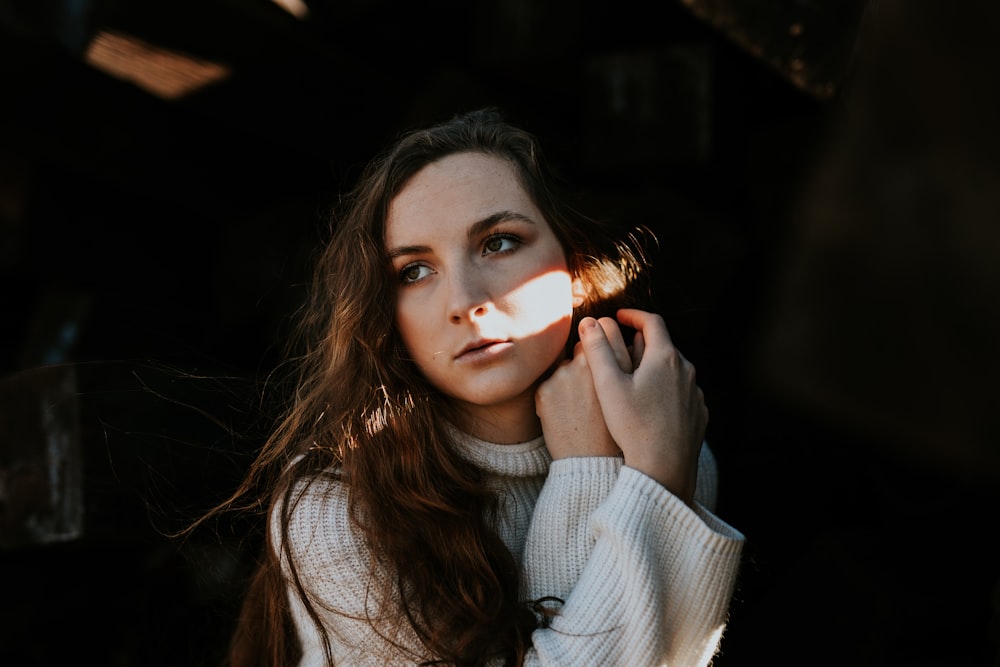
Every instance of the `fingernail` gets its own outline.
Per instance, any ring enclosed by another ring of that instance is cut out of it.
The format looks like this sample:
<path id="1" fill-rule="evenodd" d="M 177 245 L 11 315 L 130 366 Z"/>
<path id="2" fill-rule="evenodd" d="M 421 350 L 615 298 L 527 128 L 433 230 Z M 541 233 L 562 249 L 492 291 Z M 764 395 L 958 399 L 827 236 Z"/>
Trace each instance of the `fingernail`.
<path id="1" fill-rule="evenodd" d="M 594 318 L 590 317 L 586 317 L 581 320 L 579 324 L 579 328 L 581 332 L 588 329 L 592 329 L 599 325 Z"/>

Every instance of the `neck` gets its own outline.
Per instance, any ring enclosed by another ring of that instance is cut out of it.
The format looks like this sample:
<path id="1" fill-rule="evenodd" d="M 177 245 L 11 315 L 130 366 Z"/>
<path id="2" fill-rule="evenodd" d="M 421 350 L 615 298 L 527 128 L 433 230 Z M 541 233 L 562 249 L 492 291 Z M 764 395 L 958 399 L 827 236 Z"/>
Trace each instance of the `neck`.
<path id="1" fill-rule="evenodd" d="M 525 395 L 504 403 L 487 406 L 478 405 L 461 402 L 456 403 L 455 425 L 461 430 L 479 439 L 499 444 L 515 444 L 532 440 L 542 434 L 541 423 L 535 411 L 534 392 Z"/>

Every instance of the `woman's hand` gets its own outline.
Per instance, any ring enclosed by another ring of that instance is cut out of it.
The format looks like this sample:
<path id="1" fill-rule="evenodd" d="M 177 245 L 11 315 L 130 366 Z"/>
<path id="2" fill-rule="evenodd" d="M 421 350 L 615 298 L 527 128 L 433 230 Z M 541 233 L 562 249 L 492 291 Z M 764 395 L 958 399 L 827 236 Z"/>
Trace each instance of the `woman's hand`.
<path id="1" fill-rule="evenodd" d="M 625 464 L 655 479 L 689 505 L 693 500 L 697 476 L 698 459 L 708 420 L 708 412 L 702 392 L 696 383 L 695 368 L 673 345 L 663 320 L 658 315 L 635 309 L 622 309 L 617 314 L 618 323 L 636 330 L 631 355 L 632 372 L 624 370 L 618 360 L 620 332 L 615 335 L 607 334 L 614 323 L 605 317 L 601 322 L 586 317 L 580 324 L 581 345 L 593 379 L 593 384 L 607 429 L 624 454 Z"/>
<path id="2" fill-rule="evenodd" d="M 571 359 L 564 360 L 538 388 L 535 396 L 536 412 L 540 419 L 546 445 L 553 459 L 581 456 L 616 456 L 621 453 L 606 425 L 594 386 L 593 377 L 581 345 L 577 342 Z M 632 371 L 632 360 L 619 328 L 613 320 L 605 318 L 600 325 L 608 328 L 603 334 L 613 361 L 623 374 Z"/>

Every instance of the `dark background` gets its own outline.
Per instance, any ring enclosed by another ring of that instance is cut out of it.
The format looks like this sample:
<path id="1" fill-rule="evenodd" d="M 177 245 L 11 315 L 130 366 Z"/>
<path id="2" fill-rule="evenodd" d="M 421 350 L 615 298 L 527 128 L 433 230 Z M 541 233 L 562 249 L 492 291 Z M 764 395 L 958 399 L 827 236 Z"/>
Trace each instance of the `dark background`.
<path id="1" fill-rule="evenodd" d="M 987 2 L 914 9 L 909 2 L 818 0 L 643 2 L 304 2 L 300 18 L 267 0 L 1 0 L 0 5 L 0 645 L 0 665 L 214 665 L 221 654 L 258 537 L 238 520 L 206 527 L 184 542 L 167 536 L 233 489 L 268 424 L 258 402 L 279 356 L 325 210 L 371 155 L 404 128 L 489 103 L 542 137 L 547 151 L 599 215 L 652 227 L 661 239 L 656 286 L 677 346 L 696 363 L 712 416 L 708 435 L 722 472 L 720 515 L 747 534 L 746 558 L 718 664 L 1000 665 L 1000 554 L 996 542 L 1000 488 L 1000 305 L 997 9 Z"/>

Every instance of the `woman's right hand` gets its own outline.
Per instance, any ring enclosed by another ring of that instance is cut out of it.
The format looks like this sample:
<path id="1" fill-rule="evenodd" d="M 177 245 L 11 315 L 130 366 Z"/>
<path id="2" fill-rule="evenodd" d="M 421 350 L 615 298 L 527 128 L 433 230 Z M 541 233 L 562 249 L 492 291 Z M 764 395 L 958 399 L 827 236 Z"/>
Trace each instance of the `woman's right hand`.
<path id="1" fill-rule="evenodd" d="M 593 376 L 579 341 L 574 347 L 572 359 L 563 360 L 551 375 L 538 387 L 535 397 L 536 413 L 540 419 L 546 445 L 553 460 L 577 456 L 619 456 L 621 452 L 608 430 L 594 385 Z M 609 351 L 621 372 L 626 373 L 632 371 L 632 359 L 618 326 L 613 320 L 604 317 L 599 325 L 608 328 L 603 332 Z"/>
<path id="2" fill-rule="evenodd" d="M 623 453 L 626 465 L 642 472 L 656 480 L 689 505 L 693 500 L 697 478 L 698 459 L 708 420 L 708 412 L 702 392 L 696 383 L 695 368 L 674 346 L 662 318 L 656 314 L 634 309 L 622 309 L 617 314 L 618 323 L 636 330 L 631 354 L 632 372 L 623 371 L 617 359 L 615 337 L 608 337 L 609 322 L 585 318 L 580 324 L 581 345 L 593 378 L 593 384 L 608 431 Z"/>

